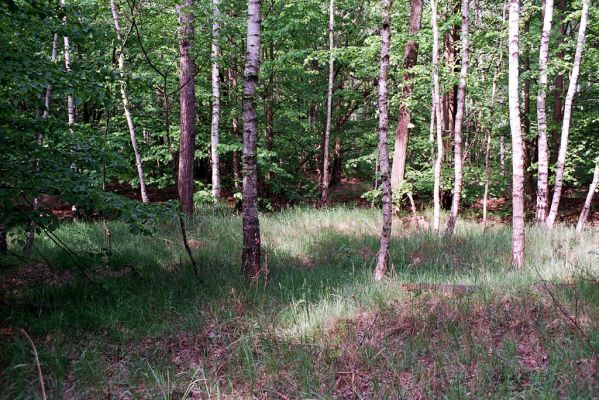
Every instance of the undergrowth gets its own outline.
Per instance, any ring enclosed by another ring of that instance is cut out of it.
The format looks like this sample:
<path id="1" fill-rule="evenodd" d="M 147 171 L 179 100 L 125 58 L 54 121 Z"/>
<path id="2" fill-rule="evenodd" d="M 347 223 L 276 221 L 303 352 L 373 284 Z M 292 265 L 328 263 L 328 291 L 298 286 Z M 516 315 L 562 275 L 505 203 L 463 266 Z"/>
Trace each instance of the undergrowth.
<path id="1" fill-rule="evenodd" d="M 49 398 L 150 398 L 155 399 L 216 398 L 589 398 L 599 395 L 597 372 L 599 286 L 596 280 L 597 234 L 592 231 L 579 238 L 568 226 L 549 230 L 531 227 L 527 230 L 527 268 L 522 271 L 509 270 L 511 229 L 501 225 L 490 226 L 484 234 L 476 222 L 461 221 L 453 238 L 439 237 L 395 219 L 390 254 L 392 266 L 388 279 L 374 284 L 371 277 L 381 221 L 378 210 L 339 208 L 317 210 L 300 208 L 261 217 L 265 261 L 270 271 L 267 285 L 248 286 L 240 276 L 241 217 L 227 212 L 199 213 L 187 222 L 190 244 L 200 265 L 200 276 L 194 277 L 179 236 L 177 221 L 164 221 L 152 236 L 132 235 L 125 225 L 110 222 L 111 244 L 97 223 L 63 223 L 55 233 L 74 253 L 69 255 L 46 236 L 38 237 L 31 263 L 11 257 L 2 258 L 0 394 L 1 399 L 41 398 L 39 384 L 29 342 L 18 332 L 21 327 L 34 338 Z"/>

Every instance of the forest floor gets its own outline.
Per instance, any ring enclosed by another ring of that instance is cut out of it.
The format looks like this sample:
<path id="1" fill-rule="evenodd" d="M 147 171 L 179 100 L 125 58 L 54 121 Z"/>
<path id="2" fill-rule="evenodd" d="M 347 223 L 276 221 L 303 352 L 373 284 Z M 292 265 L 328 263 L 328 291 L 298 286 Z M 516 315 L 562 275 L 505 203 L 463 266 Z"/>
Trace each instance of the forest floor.
<path id="1" fill-rule="evenodd" d="M 26 332 L 35 344 L 48 398 L 79 399 L 274 399 L 327 398 L 354 399 L 516 398 L 520 399 L 599 398 L 598 357 L 599 341 L 599 232 L 592 228 L 579 238 L 571 228 L 561 226 L 551 231 L 530 227 L 527 231 L 527 269 L 520 271 L 509 270 L 511 229 L 498 222 L 484 232 L 476 221 L 460 221 L 454 237 L 437 237 L 406 219 L 395 219 L 390 255 L 392 267 L 388 278 L 378 284 L 371 280 L 380 227 L 380 210 L 338 207 L 318 210 L 297 208 L 262 216 L 263 259 L 270 271 L 267 285 L 248 286 L 240 276 L 241 217 L 227 210 L 200 212 L 187 223 L 190 242 L 200 266 L 200 276 L 194 277 L 182 246 L 176 221 L 162 221 L 153 236 L 132 235 L 124 224 L 110 223 L 110 246 L 101 224 L 63 222 L 55 233 L 74 253 L 69 255 L 46 236 L 38 237 L 32 261 L 26 264 L 15 258 L 0 259 L 0 399 L 42 398 L 38 374 Z"/>

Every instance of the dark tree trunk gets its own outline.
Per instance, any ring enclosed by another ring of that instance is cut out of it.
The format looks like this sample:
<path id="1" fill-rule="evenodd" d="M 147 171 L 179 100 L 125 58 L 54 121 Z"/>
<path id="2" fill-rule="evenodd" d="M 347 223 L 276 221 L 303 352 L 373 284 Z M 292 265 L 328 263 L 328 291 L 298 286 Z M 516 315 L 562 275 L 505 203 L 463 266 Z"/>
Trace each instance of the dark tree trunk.
<path id="1" fill-rule="evenodd" d="M 7 237 L 7 233 L 5 225 L 1 224 L 0 225 L 0 254 L 5 254 L 8 252 Z"/>
<path id="2" fill-rule="evenodd" d="M 403 77 L 402 102 L 399 108 L 398 119 L 398 123 L 396 131 L 391 176 L 391 182 L 392 188 L 398 189 L 404 179 L 405 173 L 407 148 L 409 136 L 409 129 L 411 117 L 407 102 L 413 93 L 413 84 L 411 81 L 414 77 L 410 70 L 417 64 L 418 50 L 418 42 L 412 38 L 405 44 L 404 55 L 404 67 L 405 71 Z M 420 31 L 423 2 L 422 0 L 412 0 L 410 11 L 409 34 L 414 37 Z"/>
<path id="3" fill-rule="evenodd" d="M 553 148 L 551 148 L 549 158 L 550 164 L 554 164 L 557 162 L 560 143 L 560 129 L 563 120 L 564 96 L 565 81 L 563 73 L 560 73 L 555 76 L 553 96 L 552 115 L 553 127 L 551 130 L 551 140 L 553 144 Z M 564 38 L 566 34 L 567 23 L 563 22 L 558 25 L 557 42 L 557 48 L 560 48 L 564 42 Z M 560 20 L 563 20 L 565 16 L 566 6 L 566 0 L 558 0 L 556 3 L 557 15 Z M 563 62 L 565 55 L 561 49 L 557 54 L 558 61 Z"/>
<path id="4" fill-rule="evenodd" d="M 466 81 L 468 69 L 469 55 L 469 42 L 468 38 L 469 32 L 469 0 L 462 0 L 462 5 L 461 9 L 462 15 L 461 40 L 462 48 L 460 77 L 458 87 L 458 101 L 455 121 L 454 140 L 454 189 L 451 208 L 446 229 L 446 234 L 452 234 L 454 230 L 458 215 L 461 198 L 463 174 L 462 169 L 463 162 L 462 149 L 462 124 L 465 110 L 466 90 Z"/>
<path id="5" fill-rule="evenodd" d="M 261 268 L 261 243 L 257 203 L 257 133 L 258 129 L 257 108 L 257 102 L 258 98 L 257 89 L 260 65 L 261 6 L 261 0 L 248 0 L 247 49 L 246 62 L 244 72 L 243 99 L 243 154 L 242 158 L 243 170 L 243 251 L 242 256 L 243 272 L 248 279 L 255 281 L 268 272 Z"/>
<path id="6" fill-rule="evenodd" d="M 190 49 L 194 39 L 193 15 L 192 10 L 195 0 L 184 0 L 183 4 L 177 6 L 179 17 L 179 43 L 180 65 L 179 75 L 180 97 L 180 135 L 178 181 L 178 192 L 182 210 L 189 215 L 193 213 L 194 162 L 195 142 L 195 122 L 196 117 L 195 106 L 196 101 L 195 94 L 194 64 L 190 54 Z"/>

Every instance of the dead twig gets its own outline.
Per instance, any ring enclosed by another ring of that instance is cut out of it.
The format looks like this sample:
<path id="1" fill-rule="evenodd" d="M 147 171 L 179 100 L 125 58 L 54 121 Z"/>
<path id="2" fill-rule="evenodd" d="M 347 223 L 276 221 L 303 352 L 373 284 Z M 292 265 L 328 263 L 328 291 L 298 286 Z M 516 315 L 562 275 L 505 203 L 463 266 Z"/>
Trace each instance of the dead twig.
<path id="1" fill-rule="evenodd" d="M 42 400 L 47 400 L 47 397 L 45 389 L 44 380 L 39 359 L 38 353 L 35 345 L 30 337 L 24 329 L 18 329 L 27 339 L 31 345 L 37 370 L 40 385 L 40 389 Z"/>

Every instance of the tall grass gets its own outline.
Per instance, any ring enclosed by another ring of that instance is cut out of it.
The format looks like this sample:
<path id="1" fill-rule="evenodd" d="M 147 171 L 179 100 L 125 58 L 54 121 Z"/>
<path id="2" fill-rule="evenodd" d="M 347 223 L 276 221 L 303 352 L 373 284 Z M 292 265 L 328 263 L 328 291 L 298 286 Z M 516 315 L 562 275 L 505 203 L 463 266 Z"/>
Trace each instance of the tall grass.
<path id="1" fill-rule="evenodd" d="M 99 223 L 63 223 L 55 233 L 78 257 L 69 256 L 46 236 L 38 237 L 33 257 L 51 267 L 35 265 L 7 266 L 15 260 L 2 259 L 4 281 L 25 275 L 28 281 L 9 294 L 0 312 L 5 328 L 25 328 L 36 340 L 50 392 L 56 395 L 74 393 L 76 398 L 97 398 L 100 394 L 141 396 L 145 392 L 153 398 L 183 398 L 197 392 L 208 398 L 240 398 L 259 393 L 267 397 L 347 397 L 360 388 L 348 386 L 343 368 L 355 367 L 353 382 L 371 377 L 364 385 L 377 398 L 396 395 L 411 396 L 420 391 L 424 397 L 468 398 L 467 384 L 476 394 L 493 387 L 490 397 L 516 396 L 532 398 L 550 393 L 558 388 L 583 395 L 597 387 L 578 384 L 573 372 L 561 368 L 590 355 L 589 338 L 597 338 L 593 323 L 586 339 L 571 329 L 558 333 L 551 331 L 549 316 L 560 320 L 560 312 L 535 287 L 541 280 L 568 284 L 579 271 L 597 272 L 597 235 L 593 230 L 580 237 L 570 227 L 559 227 L 551 231 L 534 227 L 527 228 L 527 268 L 522 271 L 510 270 L 510 228 L 496 225 L 483 233 L 477 222 L 461 221 L 453 237 L 440 237 L 395 221 L 390 252 L 391 267 L 389 279 L 375 284 L 371 278 L 380 227 L 380 213 L 376 210 L 338 207 L 319 210 L 297 208 L 261 217 L 265 261 L 270 269 L 267 285 L 249 286 L 240 278 L 241 217 L 227 212 L 197 214 L 188 221 L 188 234 L 202 273 L 194 279 L 175 221 L 164 221 L 151 236 L 132 235 L 125 225 L 111 221 L 112 253 L 108 256 L 106 239 Z M 3 335 L 0 382 L 0 398 L 19 399 L 37 397 L 34 371 L 27 346 L 20 337 Z M 525 328 L 539 336 L 551 358 L 540 370 L 523 369 L 518 362 L 521 337 L 503 324 L 510 317 L 501 313 L 528 308 L 531 300 L 545 311 L 540 314 L 521 313 L 520 318 L 532 318 L 538 326 Z M 473 285 L 479 289 L 463 296 L 406 292 L 405 283 L 426 283 Z M 507 330 L 506 339 L 489 355 L 488 343 L 473 337 L 478 328 L 469 318 L 473 313 L 482 315 L 489 326 Z M 582 283 L 576 295 L 589 319 L 595 320 L 599 297 L 596 286 Z M 390 320 L 411 321 L 421 319 L 409 336 L 399 328 L 389 328 Z M 425 384 L 432 365 L 443 371 L 438 383 Z M 488 374 L 479 368 L 475 381 L 463 367 L 476 362 L 488 369 Z M 392 332 L 378 344 L 370 336 L 369 329 Z M 47 280 L 59 271 L 71 271 L 71 277 L 52 284 Z M 120 271 L 128 268 L 133 271 L 119 278 L 100 274 L 106 270 Z M 568 307 L 573 293 L 555 293 Z M 552 374 L 562 374 L 562 381 L 546 381 Z M 566 340 L 569 344 L 561 348 L 558 340 Z M 378 372 L 391 381 L 376 378 Z M 502 299 L 511 299 L 509 308 Z"/>

